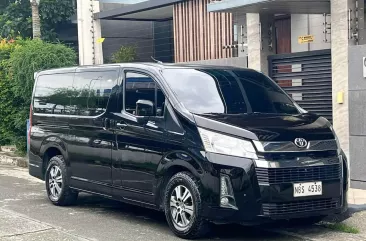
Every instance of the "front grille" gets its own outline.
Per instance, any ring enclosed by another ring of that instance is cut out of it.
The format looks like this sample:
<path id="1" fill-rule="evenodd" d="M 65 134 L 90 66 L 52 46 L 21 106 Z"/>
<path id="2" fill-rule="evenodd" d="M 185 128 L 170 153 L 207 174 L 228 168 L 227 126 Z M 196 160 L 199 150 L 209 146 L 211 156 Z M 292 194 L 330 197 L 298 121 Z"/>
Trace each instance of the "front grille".
<path id="1" fill-rule="evenodd" d="M 337 151 L 317 151 L 313 152 L 286 152 L 280 153 L 282 152 L 276 153 L 266 153 L 258 154 L 264 157 L 264 159 L 272 161 L 291 160 L 295 160 L 298 158 L 320 159 L 323 158 L 333 158 L 337 157 Z"/>
<path id="2" fill-rule="evenodd" d="M 338 208 L 339 206 L 339 199 L 321 199 L 319 200 L 312 200 L 298 201 L 282 203 L 263 203 L 262 208 L 263 206 L 263 215 L 268 216 L 279 216 L 291 214 L 295 214 L 307 212 L 321 211 Z"/>
<path id="3" fill-rule="evenodd" d="M 256 172 L 259 183 L 268 184 L 273 184 L 292 183 L 296 182 L 317 181 L 322 181 L 340 179 L 341 177 L 341 166 L 338 162 L 338 164 L 318 166 L 295 167 L 287 168 L 256 168 Z"/>
<path id="4" fill-rule="evenodd" d="M 281 142 L 255 142 L 257 149 L 261 150 L 260 152 L 268 153 L 287 152 L 301 152 L 318 151 L 322 151 L 337 150 L 338 146 L 337 141 L 333 139 L 334 140 L 313 140 L 309 141 L 307 147 L 305 148 L 300 148 L 296 146 L 294 142 L 289 141 Z"/>

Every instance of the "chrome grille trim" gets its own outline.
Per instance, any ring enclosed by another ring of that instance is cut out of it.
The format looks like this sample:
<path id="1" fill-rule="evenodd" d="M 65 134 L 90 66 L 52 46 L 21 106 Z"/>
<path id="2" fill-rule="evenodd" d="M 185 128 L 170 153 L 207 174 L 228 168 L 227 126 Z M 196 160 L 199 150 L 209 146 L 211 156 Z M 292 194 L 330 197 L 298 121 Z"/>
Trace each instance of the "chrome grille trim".
<path id="1" fill-rule="evenodd" d="M 253 141 L 258 151 L 263 153 L 284 152 L 299 152 L 320 151 L 324 151 L 337 150 L 338 148 L 337 141 L 334 139 L 330 140 L 316 140 L 310 141 L 308 142 L 308 146 L 305 148 L 300 148 L 295 145 L 294 142 L 286 141 L 288 142 L 267 142 Z"/>
<path id="2" fill-rule="evenodd" d="M 342 172 L 342 166 L 339 162 L 339 164 L 326 165 L 310 166 L 299 167 L 283 168 L 256 168 L 256 172 L 257 178 L 260 184 L 275 185 L 289 183 L 319 181 L 337 180 L 341 180 Z"/>

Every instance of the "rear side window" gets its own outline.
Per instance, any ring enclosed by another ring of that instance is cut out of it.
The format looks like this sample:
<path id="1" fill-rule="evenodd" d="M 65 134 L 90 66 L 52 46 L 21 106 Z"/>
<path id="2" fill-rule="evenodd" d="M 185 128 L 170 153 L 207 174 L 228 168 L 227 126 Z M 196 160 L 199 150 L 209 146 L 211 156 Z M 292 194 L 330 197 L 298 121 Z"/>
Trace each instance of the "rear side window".
<path id="1" fill-rule="evenodd" d="M 33 105 L 34 111 L 35 113 L 56 114 L 66 114 L 66 115 L 70 113 L 70 101 L 69 92 L 72 86 L 74 75 L 74 73 L 61 73 L 63 74 L 41 75 L 39 76 L 36 84 Z"/>
<path id="2" fill-rule="evenodd" d="M 111 92 L 116 88 L 120 88 L 117 84 L 118 75 L 118 71 L 92 71 L 88 72 L 81 72 L 75 74 L 74 82 L 72 88 L 70 92 L 71 98 L 70 111 L 70 115 L 87 116 L 97 116 L 105 112 L 106 110 L 109 99 Z"/>

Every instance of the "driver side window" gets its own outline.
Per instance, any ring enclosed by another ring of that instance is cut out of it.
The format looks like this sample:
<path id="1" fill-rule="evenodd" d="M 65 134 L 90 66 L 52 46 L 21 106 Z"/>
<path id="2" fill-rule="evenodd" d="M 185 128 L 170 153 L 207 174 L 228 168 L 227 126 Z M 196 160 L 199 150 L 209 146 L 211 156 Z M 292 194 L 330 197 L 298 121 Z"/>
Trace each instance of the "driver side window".
<path id="1" fill-rule="evenodd" d="M 136 116 L 164 116 L 164 109 L 165 97 L 161 90 L 152 78 L 148 75 L 142 73 L 132 72 L 126 72 L 125 83 L 125 111 Z"/>

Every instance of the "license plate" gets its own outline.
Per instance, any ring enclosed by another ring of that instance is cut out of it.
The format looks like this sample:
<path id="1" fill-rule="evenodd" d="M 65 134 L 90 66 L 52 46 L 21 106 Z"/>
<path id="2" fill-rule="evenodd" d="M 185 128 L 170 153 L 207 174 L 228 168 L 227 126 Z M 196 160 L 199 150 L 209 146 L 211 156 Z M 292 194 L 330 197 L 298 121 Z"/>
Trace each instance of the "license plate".
<path id="1" fill-rule="evenodd" d="M 297 183 L 293 184 L 293 193 L 294 197 L 314 196 L 318 195 L 322 195 L 322 182 L 309 182 L 307 183 Z"/>

